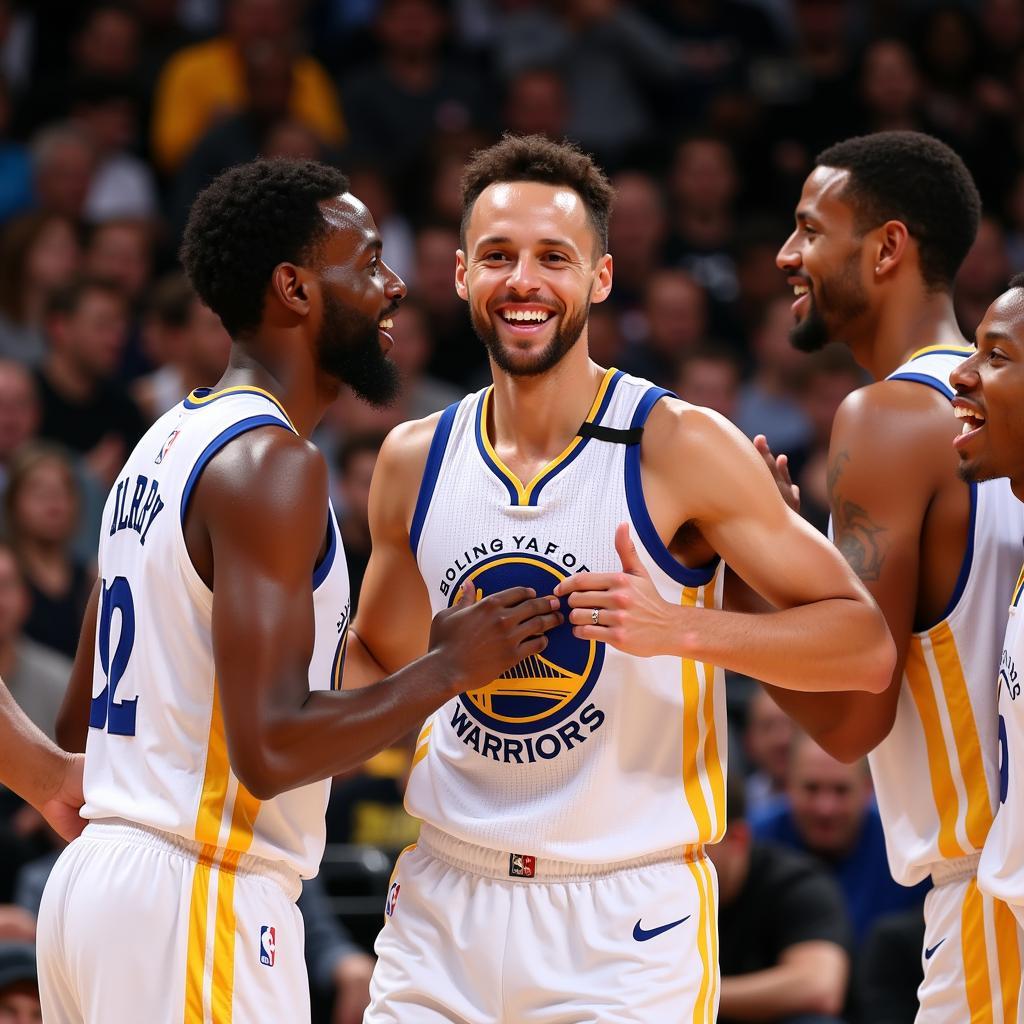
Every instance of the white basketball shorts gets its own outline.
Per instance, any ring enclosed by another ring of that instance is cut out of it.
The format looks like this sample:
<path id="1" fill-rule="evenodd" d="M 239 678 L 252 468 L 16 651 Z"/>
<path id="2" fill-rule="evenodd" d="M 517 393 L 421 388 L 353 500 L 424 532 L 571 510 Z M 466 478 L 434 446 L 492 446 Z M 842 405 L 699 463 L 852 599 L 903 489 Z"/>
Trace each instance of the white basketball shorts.
<path id="1" fill-rule="evenodd" d="M 38 920 L 37 949 L 42 1017 L 49 1024 L 258 1024 L 271 1020 L 306 1024 L 310 1016 L 308 985 L 303 954 L 304 936 L 301 916 L 295 904 L 302 884 L 297 875 L 280 865 L 246 855 L 213 851 L 169 834 L 126 823 L 94 822 L 62 853 L 45 887 Z"/>
<path id="2" fill-rule="evenodd" d="M 385 906 L 385 923 L 375 947 L 378 958 L 364 1024 L 598 1024 L 661 1024 L 682 1020 L 712 1024 L 716 1017 L 719 987 L 717 937 L 717 879 L 713 867 L 700 848 L 664 852 L 630 863 L 604 866 L 567 864 L 471 846 L 424 824 L 419 843 L 400 855 Z"/>
<path id="3" fill-rule="evenodd" d="M 924 907 L 925 935 L 922 957 L 925 976 L 918 993 L 920 1007 L 915 1024 L 1018 1024 L 1022 948 L 1019 925 L 1008 905 L 981 892 L 976 882 L 977 855 L 938 864 L 933 871 L 934 888 L 927 894 Z"/>

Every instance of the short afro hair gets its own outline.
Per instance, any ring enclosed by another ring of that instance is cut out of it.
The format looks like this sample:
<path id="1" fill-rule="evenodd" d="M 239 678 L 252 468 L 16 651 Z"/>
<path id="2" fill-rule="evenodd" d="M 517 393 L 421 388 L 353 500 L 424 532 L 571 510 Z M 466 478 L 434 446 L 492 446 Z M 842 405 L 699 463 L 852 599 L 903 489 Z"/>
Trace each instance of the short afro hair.
<path id="1" fill-rule="evenodd" d="M 824 150 L 816 158 L 815 164 L 849 171 L 849 180 L 843 195 L 853 208 L 859 231 L 866 232 L 889 220 L 901 221 L 918 244 L 923 281 L 930 290 L 950 289 L 962 262 L 975 239 L 981 214 L 981 201 L 973 179 L 960 157 L 949 146 L 926 134 L 910 131 L 888 131 L 847 139 Z"/>
<path id="2" fill-rule="evenodd" d="M 463 209 L 460 231 L 461 244 L 465 245 L 466 229 L 475 202 L 487 187 L 497 182 L 537 182 L 571 188 L 581 197 L 597 236 L 598 250 L 602 254 L 608 250 L 608 223 L 615 192 L 607 177 L 590 156 L 570 142 L 555 142 L 541 135 L 518 136 L 506 133 L 498 143 L 474 153 L 465 167 L 461 182 Z"/>
<path id="3" fill-rule="evenodd" d="M 180 255 L 189 278 L 203 302 L 218 315 L 232 337 L 255 331 L 262 318 L 266 290 L 275 267 L 282 262 L 301 264 L 308 259 L 328 229 L 319 204 L 349 191 L 348 178 L 336 169 L 314 161 L 271 159 L 240 164 L 219 175 L 196 199 L 190 211 Z"/>

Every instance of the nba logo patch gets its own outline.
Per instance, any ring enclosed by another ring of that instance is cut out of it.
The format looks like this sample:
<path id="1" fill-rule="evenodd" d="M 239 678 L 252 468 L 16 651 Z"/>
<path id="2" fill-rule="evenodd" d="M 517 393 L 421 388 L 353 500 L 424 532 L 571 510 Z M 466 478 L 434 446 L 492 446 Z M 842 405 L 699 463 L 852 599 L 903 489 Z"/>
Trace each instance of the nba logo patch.
<path id="1" fill-rule="evenodd" d="M 272 926 L 261 926 L 260 933 L 260 960 L 261 964 L 270 967 L 274 966 L 276 955 L 276 929 Z"/>
<path id="2" fill-rule="evenodd" d="M 386 916 L 391 917 L 395 911 L 400 890 L 400 883 L 394 882 L 391 886 L 386 900 L 385 909 Z"/>
<path id="3" fill-rule="evenodd" d="M 535 874 L 536 857 L 529 855 L 513 853 L 509 855 L 509 877 L 533 878 Z"/>
<path id="4" fill-rule="evenodd" d="M 181 431 L 175 428 L 170 434 L 166 440 L 159 454 L 154 461 L 157 464 L 161 464 L 163 460 Z"/>

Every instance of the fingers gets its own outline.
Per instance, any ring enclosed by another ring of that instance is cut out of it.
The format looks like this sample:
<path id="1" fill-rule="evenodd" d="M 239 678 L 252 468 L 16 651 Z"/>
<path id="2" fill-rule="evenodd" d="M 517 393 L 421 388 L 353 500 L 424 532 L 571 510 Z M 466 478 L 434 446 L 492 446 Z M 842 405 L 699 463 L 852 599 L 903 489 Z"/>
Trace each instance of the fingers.
<path id="1" fill-rule="evenodd" d="M 621 574 L 613 573 L 580 572 L 561 581 L 554 589 L 554 594 L 559 597 L 564 597 L 575 592 L 586 591 L 597 591 L 611 589 L 616 583 L 621 582 Z"/>
<path id="2" fill-rule="evenodd" d="M 536 619 L 544 618 L 559 611 L 560 603 L 556 597 L 546 596 L 522 602 L 511 609 L 510 616 L 510 621 L 517 621 L 521 623 L 526 623 Z"/>
<path id="3" fill-rule="evenodd" d="M 645 569 L 630 535 L 629 524 L 625 522 L 618 524 L 615 536 L 615 546 L 623 571 L 631 575 L 646 576 L 647 573 Z"/>
<path id="4" fill-rule="evenodd" d="M 491 602 L 506 607 L 511 607 L 536 597 L 536 591 L 532 588 L 522 586 L 518 586 L 494 593 L 486 598 Z"/>

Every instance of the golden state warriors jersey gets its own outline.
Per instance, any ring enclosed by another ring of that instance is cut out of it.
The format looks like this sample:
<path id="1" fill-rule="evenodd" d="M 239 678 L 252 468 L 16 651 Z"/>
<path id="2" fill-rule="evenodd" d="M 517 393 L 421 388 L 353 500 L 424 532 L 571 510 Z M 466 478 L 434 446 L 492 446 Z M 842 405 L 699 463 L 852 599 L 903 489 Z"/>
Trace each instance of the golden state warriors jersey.
<path id="1" fill-rule="evenodd" d="M 1024 905 L 1024 849 L 1021 844 L 1024 831 L 1024 792 L 1021 788 L 1023 777 L 1018 767 L 1024 758 L 1024 630 L 1024 610 L 1021 606 L 1024 593 L 1024 569 L 1022 569 L 1013 590 L 995 688 L 998 704 L 998 735 L 999 755 L 998 808 L 985 845 L 978 871 L 979 885 L 987 894 L 1019 907 Z"/>
<path id="2" fill-rule="evenodd" d="M 407 811 L 453 836 L 484 847 L 579 863 L 615 863 L 678 846 L 718 841 L 725 827 L 726 726 L 722 670 L 676 657 L 636 658 L 601 643 L 576 639 L 567 621 L 548 634 L 548 646 L 482 688 L 447 701 L 424 725 L 417 743 L 406 800 Z M 721 607 L 724 568 L 719 562 L 702 569 L 683 568 L 661 543 L 645 505 L 637 434 L 655 403 L 669 392 L 610 369 L 603 379 L 580 435 L 534 479 L 524 484 L 499 460 L 487 432 L 492 388 L 467 397 L 442 413 L 431 445 L 409 535 L 435 613 L 453 604 L 468 579 L 483 596 L 517 585 L 528 585 L 543 596 L 571 573 L 620 569 L 613 542 L 617 524 L 628 520 L 639 555 L 665 601 L 699 607 Z"/>
<path id="3" fill-rule="evenodd" d="M 316 874 L 325 841 L 325 812 L 330 780 L 307 785 L 261 803 L 238 782 L 230 767 L 212 649 L 212 593 L 196 572 L 185 546 L 183 524 L 195 484 L 208 461 L 229 442 L 248 431 L 265 425 L 294 430 L 284 409 L 270 394 L 248 386 L 197 391 L 155 422 L 129 457 L 105 503 L 99 548 L 100 600 L 97 619 L 93 692 L 86 755 L 84 816 L 91 819 L 119 818 L 158 829 L 201 843 L 212 852 L 225 850 L 282 862 L 306 877 Z M 350 612 L 347 569 L 333 509 L 329 509 L 327 553 L 314 573 L 315 644 L 309 670 L 310 690 L 339 688 Z"/>
<path id="4" fill-rule="evenodd" d="M 971 855 L 982 849 L 992 822 L 998 789 L 996 692 L 993 683 L 997 670 L 1006 609 L 1021 559 L 1024 507 L 1013 497 L 1006 479 L 970 485 L 970 519 L 966 550 L 956 586 L 945 613 L 936 624 L 911 636 L 895 723 L 890 734 L 869 757 L 893 878 L 908 886 L 925 878 L 935 863 Z M 913 381 L 935 389 L 952 400 L 949 372 L 974 351 L 970 346 L 938 345 L 921 349 L 887 379 Z M 957 428 L 951 414 L 950 443 Z"/>

